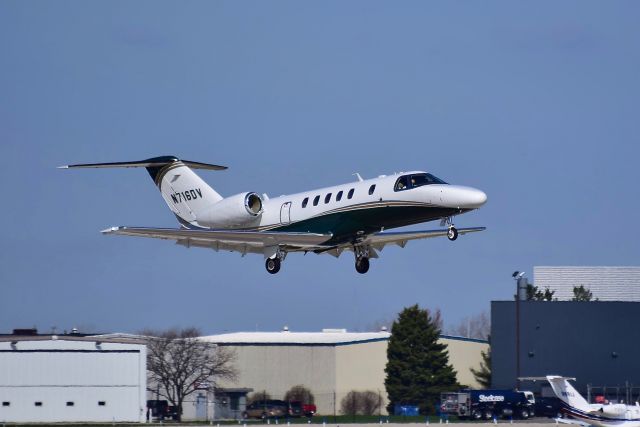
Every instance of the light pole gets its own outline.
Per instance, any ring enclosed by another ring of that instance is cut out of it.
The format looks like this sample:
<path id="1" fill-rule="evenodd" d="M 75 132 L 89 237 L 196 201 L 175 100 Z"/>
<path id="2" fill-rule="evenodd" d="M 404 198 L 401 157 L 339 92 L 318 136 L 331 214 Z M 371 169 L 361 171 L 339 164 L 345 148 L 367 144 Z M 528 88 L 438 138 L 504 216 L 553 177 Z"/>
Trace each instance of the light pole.
<path id="1" fill-rule="evenodd" d="M 516 389 L 520 389 L 520 382 L 519 378 L 521 377 L 520 362 L 520 300 L 526 300 L 527 279 L 524 276 L 525 272 L 516 271 L 511 275 L 516 282 L 517 287 L 515 296 L 516 302 L 516 329 L 515 333 L 516 359 Z"/>

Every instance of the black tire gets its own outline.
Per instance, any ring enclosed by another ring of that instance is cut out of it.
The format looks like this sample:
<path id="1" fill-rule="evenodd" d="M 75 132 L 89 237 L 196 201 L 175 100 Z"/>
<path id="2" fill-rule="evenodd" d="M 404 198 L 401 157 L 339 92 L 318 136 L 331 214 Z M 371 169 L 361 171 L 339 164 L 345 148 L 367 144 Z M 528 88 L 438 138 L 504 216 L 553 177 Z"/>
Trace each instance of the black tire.
<path id="1" fill-rule="evenodd" d="M 493 418 L 493 414 L 491 410 L 485 410 L 483 413 L 484 419 L 487 420 L 491 420 Z"/>
<path id="2" fill-rule="evenodd" d="M 247 412 L 243 412 L 242 415 L 243 419 L 244 419 L 246 420 L 248 415 Z"/>
<path id="3" fill-rule="evenodd" d="M 450 227 L 447 234 L 447 238 L 451 241 L 455 241 L 456 240 L 458 236 L 458 232 L 456 228 L 454 227 Z"/>
<path id="4" fill-rule="evenodd" d="M 265 267 L 267 271 L 271 274 L 275 274 L 279 271 L 281 266 L 281 262 L 279 258 L 277 257 L 273 257 L 275 258 L 268 258 L 265 262 Z"/>
<path id="5" fill-rule="evenodd" d="M 355 267 L 357 272 L 361 274 L 365 274 L 369 269 L 370 265 L 369 260 L 370 259 L 366 257 L 362 257 L 356 259 Z"/>
<path id="6" fill-rule="evenodd" d="M 525 420 L 529 418 L 529 413 L 528 409 L 524 408 L 520 410 L 520 414 L 519 414 L 521 419 Z"/>
<path id="7" fill-rule="evenodd" d="M 481 411 L 477 410 L 472 410 L 471 414 L 471 418 L 475 420 L 481 420 L 483 415 Z"/>

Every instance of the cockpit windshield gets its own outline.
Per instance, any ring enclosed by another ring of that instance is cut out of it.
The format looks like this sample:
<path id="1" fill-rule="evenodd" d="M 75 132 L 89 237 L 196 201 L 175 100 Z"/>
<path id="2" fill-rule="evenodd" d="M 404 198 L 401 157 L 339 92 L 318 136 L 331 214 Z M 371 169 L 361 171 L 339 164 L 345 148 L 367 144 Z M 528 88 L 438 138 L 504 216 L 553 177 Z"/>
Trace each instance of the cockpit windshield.
<path id="1" fill-rule="evenodd" d="M 400 177 L 396 182 L 394 189 L 396 191 L 401 191 L 426 185 L 435 184 L 447 184 L 446 182 L 429 173 L 420 173 L 416 174 L 406 175 Z"/>

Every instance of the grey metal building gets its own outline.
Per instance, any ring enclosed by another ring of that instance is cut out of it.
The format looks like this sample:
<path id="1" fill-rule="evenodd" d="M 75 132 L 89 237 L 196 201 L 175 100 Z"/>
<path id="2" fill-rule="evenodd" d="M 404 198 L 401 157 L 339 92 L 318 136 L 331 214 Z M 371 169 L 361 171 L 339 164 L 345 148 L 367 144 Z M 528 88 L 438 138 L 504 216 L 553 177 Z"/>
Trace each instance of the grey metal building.
<path id="1" fill-rule="evenodd" d="M 586 396 L 588 385 L 612 387 L 630 385 L 640 386 L 640 302 L 622 302 L 520 301 L 520 376 L 541 376 L 552 374 L 576 377 L 576 388 Z M 513 388 L 516 384 L 516 301 L 493 301 L 491 305 L 492 382 L 492 386 L 498 388 Z M 539 384 L 529 388 L 540 388 Z"/>
<path id="2" fill-rule="evenodd" d="M 541 289 L 549 288 L 555 292 L 554 297 L 560 300 L 571 300 L 573 296 L 573 287 L 582 285 L 590 290 L 594 297 L 602 301 L 640 301 L 640 267 L 596 266 L 534 266 L 534 284 Z"/>
<path id="3" fill-rule="evenodd" d="M 54 335 L 16 336 L 6 335 L 0 337 L 0 422 L 144 422 L 146 400 L 146 345 L 134 342 L 122 342 L 78 336 L 58 336 Z"/>

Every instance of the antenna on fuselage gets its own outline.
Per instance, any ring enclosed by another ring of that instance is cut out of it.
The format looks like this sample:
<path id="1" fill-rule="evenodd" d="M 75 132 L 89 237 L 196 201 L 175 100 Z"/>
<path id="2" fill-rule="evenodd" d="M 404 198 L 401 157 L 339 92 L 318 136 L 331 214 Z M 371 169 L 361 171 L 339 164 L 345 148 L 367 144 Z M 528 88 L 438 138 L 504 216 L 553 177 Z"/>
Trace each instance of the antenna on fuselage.
<path id="1" fill-rule="evenodd" d="M 363 180 L 363 179 L 360 175 L 360 174 L 356 172 L 357 173 L 352 174 L 358 178 L 358 181 L 362 182 Z"/>

